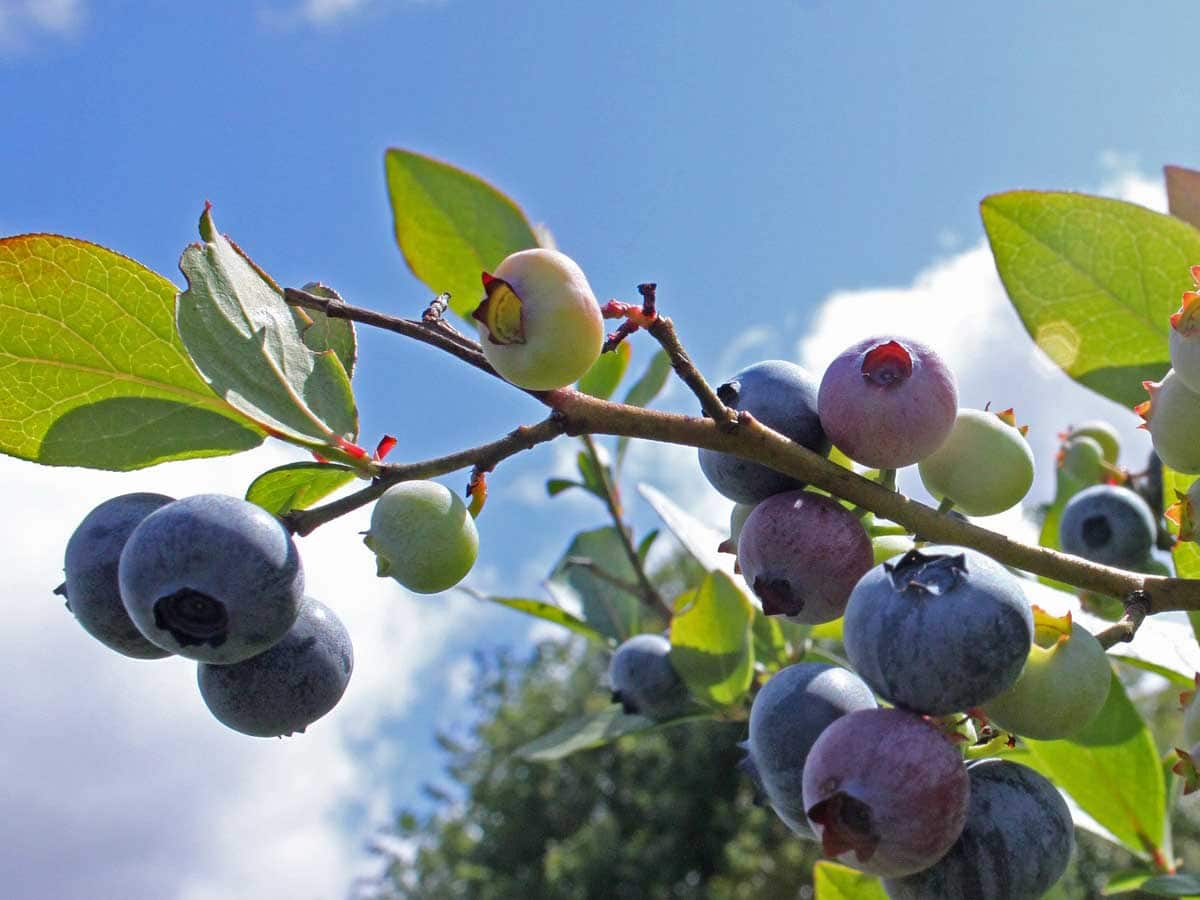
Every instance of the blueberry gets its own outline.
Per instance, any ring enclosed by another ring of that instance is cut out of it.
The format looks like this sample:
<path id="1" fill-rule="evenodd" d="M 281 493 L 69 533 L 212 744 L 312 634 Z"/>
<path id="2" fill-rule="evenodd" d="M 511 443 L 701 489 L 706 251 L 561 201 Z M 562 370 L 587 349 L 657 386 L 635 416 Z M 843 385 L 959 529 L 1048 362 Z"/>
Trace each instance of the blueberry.
<path id="1" fill-rule="evenodd" d="M 677 714 L 686 706 L 689 696 L 686 686 L 672 665 L 669 657 L 671 646 L 667 638 L 654 634 L 639 634 L 623 642 L 615 651 L 610 662 L 608 674 L 613 700 L 621 704 L 626 714 L 639 715 L 654 719 L 665 719 Z"/>
<path id="2" fill-rule="evenodd" d="M 758 363 L 739 372 L 717 389 L 718 396 L 729 407 L 747 412 L 760 422 L 810 450 L 822 455 L 829 453 L 830 446 L 817 413 L 817 383 L 804 368 L 785 361 L 772 360 Z M 727 454 L 701 449 L 698 453 L 701 468 L 709 483 L 723 495 L 739 503 L 753 504 L 774 494 L 804 486 L 803 482 L 765 466 Z"/>
<path id="3" fill-rule="evenodd" d="M 380 577 L 390 576 L 409 590 L 419 593 L 435 593 L 447 590 L 459 583 L 473 567 L 478 553 L 478 534 L 473 517 L 460 497 L 440 483 L 429 481 L 407 481 L 389 487 L 376 503 L 372 512 L 370 529 L 363 541 L 377 556 L 377 572 Z"/>
<path id="4" fill-rule="evenodd" d="M 237 663 L 267 649 L 282 637 L 296 620 L 303 597 L 303 569 L 292 537 L 277 518 L 256 505 L 229 495 L 196 495 L 166 505 L 146 517 L 130 535 L 119 561 L 119 579 L 122 598 L 133 622 L 144 635 L 158 646 L 192 659 L 220 664 Z"/>
<path id="5" fill-rule="evenodd" d="M 738 542 L 738 560 L 743 576 L 760 600 L 766 615 L 782 614 L 799 623 L 814 624 L 841 618 L 854 585 L 873 565 L 872 543 L 859 519 L 834 499 L 808 491 L 796 490 L 773 495 L 757 505 L 746 520 Z"/>
<path id="6" fill-rule="evenodd" d="M 349 635 L 339 618 L 325 605 L 311 598 L 305 598 L 300 614 L 282 639 L 260 654 L 230 665 L 198 664 L 198 683 L 204 701 L 214 716 L 229 728 L 255 737 L 277 737 L 299 732 L 331 710 L 344 694 L 353 670 L 353 650 Z"/>
<path id="7" fill-rule="evenodd" d="M 768 801 L 783 821 L 798 835 L 814 837 L 805 817 L 802 791 L 804 766 L 812 746 L 826 727 L 853 710 L 876 708 L 876 701 L 867 685 L 851 671 L 824 663 L 798 663 L 779 670 L 756 695 L 751 710 L 749 723 L 748 760 Z"/>
<path id="8" fill-rule="evenodd" d="M 65 556 L 65 583 L 55 591 L 66 595 L 68 608 L 87 632 L 113 650 L 133 658 L 156 659 L 172 655 L 168 651 L 147 640 L 132 622 L 121 599 L 118 581 L 118 565 L 121 552 L 130 534 L 146 516 L 175 499 L 170 497 L 152 493 L 130 493 L 107 500 L 88 513 L 68 541 Z"/>
<path id="9" fill-rule="evenodd" d="M 1187 387 L 1174 369 L 1168 371 L 1160 383 L 1143 382 L 1151 398 L 1134 408 L 1145 420 L 1145 426 L 1150 433 L 1154 449 L 1166 466 L 1179 472 L 1190 474 L 1200 474 L 1200 395 Z"/>
<path id="10" fill-rule="evenodd" d="M 963 828 L 968 809 L 969 779 L 959 752 L 939 730 L 917 715 L 896 709 L 869 709 L 850 712 L 829 725 L 811 748 L 803 775 L 803 798 L 808 819 L 821 841 L 823 852 L 861 870 L 886 877 L 898 877 L 915 873 L 933 864 L 954 844 Z"/>
<path id="11" fill-rule="evenodd" d="M 843 625 L 844 647 L 854 669 L 879 695 L 898 706 L 930 715 L 943 715 L 979 706 L 1014 684 L 1028 657 L 1033 639 L 1033 613 L 1018 581 L 1006 568 L 971 548 L 935 545 L 920 549 L 872 568 L 856 585 L 849 600 Z"/>
<path id="12" fill-rule="evenodd" d="M 979 900 L 1037 900 L 1061 878 L 1068 864 L 1074 843 L 1072 819 L 1067 805 L 1050 781 L 1026 766 L 1002 759 L 984 759 L 967 766 L 971 792 L 963 833 L 944 856 L 924 871 L 883 882 L 891 900 L 925 900 L 937 897 Z"/>
<path id="13" fill-rule="evenodd" d="M 957 412 L 957 390 L 953 373 L 930 347 L 909 338 L 878 336 L 861 341 L 843 351 L 828 367 L 820 383 L 818 405 L 821 423 L 833 444 L 853 460 L 874 468 L 898 468 L 916 463 L 936 450 L 951 433 Z"/>
<path id="14" fill-rule="evenodd" d="M 1154 515 L 1143 499 L 1131 489 L 1105 484 L 1090 486 L 1075 494 L 1063 508 L 1059 526 L 1060 545 L 1064 551 L 1103 564 L 1126 568 L 1140 564 L 1149 556 L 1156 537 L 1156 525 Z"/>
<path id="15" fill-rule="evenodd" d="M 949 499 L 961 511 L 972 516 L 985 516 L 1000 513 L 1018 504 L 1034 483 L 1034 457 L 1022 431 L 1013 424 L 1011 409 L 999 414 L 975 409 L 960 409 L 948 438 L 935 451 L 919 462 L 919 474 L 927 490 L 939 501 Z"/>

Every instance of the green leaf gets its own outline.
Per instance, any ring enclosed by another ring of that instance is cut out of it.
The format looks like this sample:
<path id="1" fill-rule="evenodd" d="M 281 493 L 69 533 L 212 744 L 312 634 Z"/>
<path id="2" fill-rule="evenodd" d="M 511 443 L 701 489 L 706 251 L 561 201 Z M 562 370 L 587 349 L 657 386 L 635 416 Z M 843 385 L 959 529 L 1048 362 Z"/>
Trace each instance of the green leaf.
<path id="1" fill-rule="evenodd" d="M 248 487 L 245 499 L 258 505 L 276 515 L 281 516 L 293 510 L 307 508 L 342 487 L 356 480 L 356 471 L 349 467 L 333 463 L 299 462 L 279 466 L 260 475 Z"/>
<path id="2" fill-rule="evenodd" d="M 305 344 L 316 353 L 331 350 L 338 356 L 348 376 L 352 378 L 357 359 L 357 340 L 353 322 L 348 319 L 331 317 L 319 310 L 305 309 L 293 306 L 292 311 L 300 326 Z M 302 287 L 305 292 L 329 299 L 342 300 L 337 291 L 317 282 L 311 282 Z"/>
<path id="3" fill-rule="evenodd" d="M 755 661 L 763 664 L 770 672 L 789 664 L 788 642 L 777 618 L 767 616 L 756 610 L 753 618 L 752 629 Z"/>
<path id="4" fill-rule="evenodd" d="M 555 605 L 539 600 L 527 598 L 504 597 L 481 594 L 469 589 L 462 588 L 478 599 L 498 604 L 525 614 L 548 621 L 565 628 L 605 647 L 610 647 L 613 643 L 611 639 L 590 626 L 584 621 Z"/>
<path id="5" fill-rule="evenodd" d="M 305 343 L 296 319 L 277 285 L 226 238 L 218 233 L 207 208 L 199 223 L 205 242 L 186 248 L 179 264 L 190 286 L 177 299 L 176 322 L 184 344 L 203 377 L 220 396 L 270 432 L 302 446 L 324 449 L 337 447 L 341 439 L 353 441 L 357 434 L 357 414 L 347 373 L 335 351 L 314 352 Z"/>
<path id="6" fill-rule="evenodd" d="M 1167 344 L 1168 315 L 1179 307 L 1181 293 L 1191 288 L 1190 266 L 1200 260 L 1200 231 L 1178 219 L 1126 202 L 1078 194 L 1018 191 L 985 197 L 980 209 L 1000 275 L 1023 324 L 1038 346 L 1073 379 L 1122 405 L 1131 406 L 1145 399 L 1143 380 L 1159 380 L 1170 366 Z"/>
<path id="7" fill-rule="evenodd" d="M 879 879 L 873 876 L 827 860 L 819 860 L 814 866 L 814 882 L 815 900 L 887 900 L 887 895 Z"/>
<path id="8" fill-rule="evenodd" d="M 1110 651 L 1109 657 L 1121 664 L 1144 671 L 1159 675 L 1175 685 L 1188 689 L 1194 688 L 1193 677 L 1180 672 L 1167 666 L 1144 659 Z"/>
<path id="9" fill-rule="evenodd" d="M 580 558 L 589 560 L 612 578 L 629 585 L 636 584 L 636 575 L 625 554 L 620 537 L 612 525 L 576 534 L 546 585 L 561 606 L 580 609 L 582 620 L 602 635 L 620 641 L 640 631 L 642 605 L 637 596 L 585 568 L 571 564 L 571 560 Z"/>
<path id="10" fill-rule="evenodd" d="M 685 722 L 709 718 L 707 714 L 689 714 L 665 721 L 657 721 L 640 716 L 624 714 L 619 705 L 614 705 L 598 712 L 572 719 L 545 735 L 517 749 L 514 755 L 528 760 L 545 762 L 556 761 L 576 752 L 600 746 L 623 736 Z"/>
<path id="11" fill-rule="evenodd" d="M 609 399 L 618 386 L 628 367 L 631 356 L 631 349 L 628 343 L 622 342 L 612 351 L 601 354 L 595 363 L 578 381 L 577 388 L 583 393 L 605 400 Z"/>
<path id="12" fill-rule="evenodd" d="M 697 589 L 685 592 L 676 599 L 670 633 L 671 646 L 670 661 L 695 698 L 722 707 L 731 705 L 741 699 L 749 688 L 753 673 L 753 639 L 751 627 L 755 610 L 726 573 L 711 572 Z"/>
<path id="13" fill-rule="evenodd" d="M 589 453 L 585 451 L 581 451 L 576 455 L 577 469 L 582 479 L 584 488 L 599 497 L 603 497 L 605 493 L 605 484 L 601 470 Z"/>
<path id="14" fill-rule="evenodd" d="M 671 371 L 670 356 L 661 348 L 651 359 L 645 371 L 635 384 L 631 387 L 624 400 L 625 404 L 641 407 L 648 405 L 662 390 Z M 620 437 L 617 444 L 616 467 L 620 468 L 627 450 L 629 439 L 625 437 Z"/>
<path id="15" fill-rule="evenodd" d="M 477 176 L 429 157 L 399 149 L 389 149 L 385 155 L 386 177 L 394 220 L 396 240 L 412 273 L 435 293 L 449 292 L 451 309 L 466 317 L 482 300 L 481 272 L 493 270 L 505 257 L 516 251 L 538 246 L 538 239 L 523 212 L 513 201 Z"/>
<path id="16" fill-rule="evenodd" d="M 1154 876 L 1154 871 L 1143 868 L 1118 870 L 1110 875 L 1101 891 L 1101 896 L 1113 896 L 1138 890 L 1145 881 Z"/>
<path id="17" fill-rule="evenodd" d="M 1177 541 L 1172 551 L 1172 558 L 1177 576 L 1183 578 L 1200 578 L 1200 545 L 1191 539 L 1187 541 Z M 1197 476 L 1177 472 L 1163 465 L 1163 495 L 1164 511 L 1178 501 L 1180 495 L 1186 494 L 1188 489 L 1195 480 Z M 1171 532 L 1178 535 L 1178 527 L 1169 521 Z"/>
<path id="18" fill-rule="evenodd" d="M 586 488 L 585 485 L 579 482 L 566 479 L 553 478 L 546 481 L 546 488 L 548 496 L 553 497 L 571 488 Z"/>
<path id="19" fill-rule="evenodd" d="M 1139 888 L 1142 892 L 1161 897 L 1191 897 L 1200 896 L 1200 876 L 1189 874 L 1178 874 L 1174 875 L 1159 875 L 1142 882 Z"/>
<path id="20" fill-rule="evenodd" d="M 1169 213 L 1196 227 L 1200 227 L 1200 172 L 1189 168 L 1167 165 L 1164 170 Z"/>
<path id="21" fill-rule="evenodd" d="M 648 557 L 652 545 L 660 533 L 658 529 L 653 529 L 645 535 L 639 543 L 636 549 L 636 554 L 641 564 L 644 566 Z"/>
<path id="22" fill-rule="evenodd" d="M 665 494 L 650 485 L 642 483 L 637 486 L 638 491 L 684 548 L 706 571 L 721 571 L 733 576 L 734 555 L 721 553 L 716 549 L 727 536 L 706 525 L 681 508 Z"/>
<path id="23" fill-rule="evenodd" d="M 138 263 L 93 243 L 51 235 L 25 235 L 0 239 L 0 452 L 47 465 L 77 466 L 124 471 L 172 460 L 222 455 L 250 449 L 262 443 L 263 432 L 214 393 L 197 374 L 174 328 L 175 285 Z"/>
<path id="24" fill-rule="evenodd" d="M 1078 803 L 1080 807 L 1121 841 L 1129 851 L 1142 858 L 1163 844 L 1166 825 L 1165 787 L 1161 765 L 1152 734 L 1128 697 L 1119 679 L 1114 672 L 1106 704 L 1094 720 L 1070 740 L 1048 741 L 1025 740 L 1025 744 L 1045 772 Z"/>

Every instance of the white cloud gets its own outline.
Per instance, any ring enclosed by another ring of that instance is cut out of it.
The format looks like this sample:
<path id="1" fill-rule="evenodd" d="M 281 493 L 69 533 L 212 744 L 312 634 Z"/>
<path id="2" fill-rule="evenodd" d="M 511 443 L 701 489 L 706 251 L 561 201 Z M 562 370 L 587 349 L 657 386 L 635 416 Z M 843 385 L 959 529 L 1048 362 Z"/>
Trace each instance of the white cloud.
<path id="1" fill-rule="evenodd" d="M 379 579 L 358 533 L 367 525 L 367 510 L 326 526 L 300 541 L 308 590 L 335 609 L 349 628 L 355 644 L 355 671 L 343 702 L 305 734 L 282 740 L 253 739 L 228 731 L 205 711 L 195 684 L 195 665 L 182 660 L 132 661 L 111 653 L 86 635 L 50 591 L 60 581 L 64 543 L 82 516 L 102 499 L 133 490 L 155 490 L 177 496 L 202 492 L 240 493 L 257 472 L 292 457 L 276 446 L 228 459 L 171 464 L 132 475 L 47 468 L 0 457 L 0 478 L 9 514 L 0 520 L 0 540 L 6 559 L 5 627 L 0 632 L 0 709 L 5 709 L 5 740 L 0 743 L 0 807 L 0 879 L 7 895 L 31 898 L 155 897 L 200 900 L 237 897 L 321 898 L 344 895 L 351 878 L 370 864 L 361 848 L 393 806 L 378 767 L 393 765 L 394 744 L 376 739 L 382 724 L 401 720 L 422 684 L 416 675 L 438 657 L 453 629 L 462 629 L 476 602 L 464 597 L 413 598 L 389 580 Z M 367 803 L 366 821 L 358 832 L 345 825 L 353 803 Z"/>
<path id="2" fill-rule="evenodd" d="M 825 301 L 797 348 L 800 363 L 819 374 L 842 349 L 869 335 L 888 332 L 911 336 L 931 345 L 956 373 L 961 406 L 1002 408 L 1015 407 L 1018 422 L 1030 424 L 1028 439 L 1034 451 L 1038 475 L 1028 498 L 1035 503 L 1052 495 L 1054 480 L 1051 461 L 1058 446 L 1058 433 L 1071 423 L 1098 417 L 1112 422 L 1122 434 L 1122 464 L 1141 469 L 1151 448 L 1147 434 L 1137 428 L 1141 420 L 1130 410 L 1097 395 L 1067 378 L 1031 340 L 1008 300 L 985 242 L 922 270 L 908 287 L 836 292 Z M 1102 192 L 1165 211 L 1166 203 L 1162 185 L 1136 172 L 1110 167 Z M 901 471 L 900 489 L 928 500 L 914 469 Z M 1013 513 L 1000 522 L 1013 523 Z"/>
<path id="3" fill-rule="evenodd" d="M 0 52 L 7 50 L 25 50 L 33 39 L 43 35 L 72 36 L 78 32 L 85 18 L 84 0 L 0 0 Z"/>
<path id="4" fill-rule="evenodd" d="M 286 9 L 264 9 L 260 11 L 260 19 L 267 27 L 288 28 L 298 26 L 327 27 L 371 11 L 381 10 L 386 4 L 377 0 L 303 0 Z M 432 6 L 444 0 L 404 0 L 408 6 Z"/>

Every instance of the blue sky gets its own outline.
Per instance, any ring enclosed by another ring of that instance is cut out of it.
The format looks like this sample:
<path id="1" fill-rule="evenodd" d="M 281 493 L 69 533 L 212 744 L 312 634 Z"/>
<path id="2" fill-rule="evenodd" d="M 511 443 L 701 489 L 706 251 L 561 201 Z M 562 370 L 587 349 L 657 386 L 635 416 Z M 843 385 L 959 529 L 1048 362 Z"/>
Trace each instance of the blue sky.
<path id="1" fill-rule="evenodd" d="M 49 231 L 90 239 L 132 256 L 181 284 L 177 263 L 205 200 L 213 201 L 218 223 L 284 284 L 323 279 L 352 301 L 402 315 L 419 313 L 429 294 L 407 271 L 392 238 L 382 151 L 395 145 L 442 157 L 495 182 L 582 264 L 599 296 L 632 299 L 637 282 L 654 280 L 690 351 L 714 381 L 755 359 L 780 355 L 818 368 L 858 336 L 890 327 L 924 336 L 959 364 L 965 405 L 997 401 L 1026 410 L 1040 464 L 1048 461 L 1064 410 L 1108 415 L 1131 435 L 1130 462 L 1144 451 L 1129 413 L 1069 388 L 1035 356 L 1007 308 L 981 240 L 977 203 L 986 193 L 1020 187 L 1104 190 L 1156 205 L 1161 163 L 1200 166 L 1200 94 L 1191 62 L 1192 3 L 1155 3 L 1153 12 L 1075 2 L 992 5 L 684 2 L 580 4 L 323 0 L 193 4 L 103 4 L 90 0 L 0 0 L 0 234 Z M 46 591 L 58 582 L 62 545 L 80 517 L 108 495 L 133 490 L 241 492 L 254 474 L 292 456 L 272 447 L 234 459 L 165 467 L 129 477 L 58 471 L 0 459 L 0 474 L 20 523 L 4 527 L 15 619 L 0 635 L 0 706 L 12 712 L 0 758 L 0 809 L 0 881 L 27 897 L 334 897 L 372 863 L 361 850 L 371 828 L 436 774 L 432 730 L 460 722 L 467 653 L 488 641 L 524 641 L 528 623 L 460 597 L 413 598 L 375 578 L 351 522 L 335 524 L 302 544 L 316 592 L 348 618 L 360 663 L 343 707 L 301 739 L 269 743 L 227 734 L 206 717 L 184 662 L 142 668 L 93 648 Z M 364 331 L 357 385 L 365 443 L 387 431 L 400 437 L 397 458 L 421 458 L 480 442 L 542 415 L 536 403 L 424 348 Z M 566 443 L 506 464 L 492 478 L 493 499 L 480 523 L 483 550 L 472 584 L 513 594 L 533 595 L 571 530 L 603 524 L 602 510 L 582 499 L 540 500 L 540 482 L 570 462 Z M 644 447 L 632 457 L 632 475 L 660 485 L 704 519 L 718 522 L 726 506 L 701 482 L 690 452 Z M 695 402 L 675 389 L 662 404 L 690 412 Z M 255 839 L 264 865 L 249 866 L 241 841 Z M 650 355 L 646 342 L 635 341 L 635 367 Z M 636 505 L 639 528 L 653 520 Z"/>

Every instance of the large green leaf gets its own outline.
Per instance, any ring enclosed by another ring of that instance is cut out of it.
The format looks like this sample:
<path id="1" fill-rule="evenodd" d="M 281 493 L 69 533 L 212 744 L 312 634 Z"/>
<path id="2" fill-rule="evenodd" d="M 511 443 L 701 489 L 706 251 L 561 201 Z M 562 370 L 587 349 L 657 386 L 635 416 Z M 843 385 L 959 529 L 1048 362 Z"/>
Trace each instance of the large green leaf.
<path id="1" fill-rule="evenodd" d="M 735 703 L 744 696 L 751 683 L 754 661 L 752 625 L 755 609 L 727 574 L 718 571 L 710 573 L 698 588 L 682 593 L 675 601 L 670 633 L 671 646 L 670 661 L 695 698 L 722 707 Z"/>
<path id="2" fill-rule="evenodd" d="M 0 452 L 44 464 L 130 470 L 172 460 L 228 454 L 256 447 L 265 436 L 254 424 L 218 396 L 198 376 L 174 328 L 175 285 L 138 263 L 97 245 L 65 237 L 36 234 L 0 239 Z"/>
<path id="3" fill-rule="evenodd" d="M 1026 744 L 1039 766 L 1091 816 L 1120 840 L 1129 851 L 1143 858 L 1154 849 L 1163 846 L 1167 821 L 1163 772 L 1152 734 L 1128 697 L 1119 679 L 1113 674 L 1108 698 L 1098 717 L 1070 740 L 1042 741 L 1027 740 Z"/>
<path id="4" fill-rule="evenodd" d="M 613 526 L 577 533 L 546 584 L 551 594 L 563 606 L 579 608 L 582 619 L 587 625 L 606 637 L 621 641 L 641 630 L 640 624 L 642 609 L 640 598 L 620 585 L 636 585 L 637 576 L 625 554 L 620 538 Z M 577 564 L 585 560 L 605 574 L 598 574 L 589 567 Z"/>
<path id="5" fill-rule="evenodd" d="M 179 264 L 190 286 L 177 300 L 176 321 L 183 343 L 205 379 L 219 395 L 263 427 L 295 443 L 318 448 L 336 447 L 342 439 L 353 441 L 357 433 L 357 414 L 348 374 L 334 349 L 315 352 L 306 343 L 299 323 L 276 284 L 237 247 L 217 232 L 208 208 L 201 217 L 200 230 L 205 242 L 186 248 Z"/>
<path id="6" fill-rule="evenodd" d="M 1180 220 L 1126 202 L 1078 194 L 1018 191 L 985 197 L 980 209 L 999 271 L 1013 304 L 1034 341 L 1073 379 L 1121 404 L 1131 406 L 1145 399 L 1142 380 L 1159 380 L 1169 367 L 1167 343 L 1168 316 L 1178 308 L 1182 292 L 1193 287 L 1189 267 L 1200 261 L 1200 231 Z"/>
<path id="7" fill-rule="evenodd" d="M 1139 887 L 1142 892 L 1156 896 L 1181 898 L 1186 897 L 1194 898 L 1200 896 L 1200 876 L 1193 874 L 1179 874 L 1175 875 L 1159 875 L 1142 882 Z"/>
<path id="8" fill-rule="evenodd" d="M 292 311 L 300 325 L 305 345 L 317 352 L 331 350 L 338 356 L 348 376 L 352 378 L 357 360 L 357 339 L 353 322 L 348 319 L 332 317 L 321 311 L 292 306 Z M 337 291 L 318 282 L 310 282 L 302 288 L 306 292 L 332 300 L 342 300 Z"/>
<path id="9" fill-rule="evenodd" d="M 299 462 L 277 467 L 261 474 L 251 483 L 246 492 L 246 499 L 279 516 L 294 510 L 307 508 L 342 487 L 354 481 L 357 476 L 356 471 L 349 467 L 333 463 Z"/>
<path id="10" fill-rule="evenodd" d="M 819 860 L 814 867 L 814 884 L 815 900 L 887 900 L 887 895 L 879 879 L 876 877 L 827 860 Z"/>
<path id="11" fill-rule="evenodd" d="M 478 599 L 494 603 L 525 614 L 563 627 L 605 647 L 611 647 L 613 641 L 577 617 L 555 605 L 536 599 L 486 595 L 462 588 Z"/>
<path id="12" fill-rule="evenodd" d="M 624 714 L 620 705 L 613 705 L 598 712 L 572 719 L 550 732 L 516 750 L 515 755 L 528 760 L 546 762 L 558 760 L 576 752 L 606 744 L 622 736 L 685 722 L 709 718 L 707 714 L 690 713 L 670 720 L 657 721 L 641 716 Z"/>
<path id="13" fill-rule="evenodd" d="M 435 293 L 450 292 L 450 306 L 461 315 L 468 315 L 482 299 L 481 272 L 493 270 L 509 253 L 537 246 L 539 241 L 525 215 L 513 201 L 482 179 L 438 160 L 401 149 L 389 149 L 385 155 L 385 168 L 397 242 L 413 274 Z"/>

